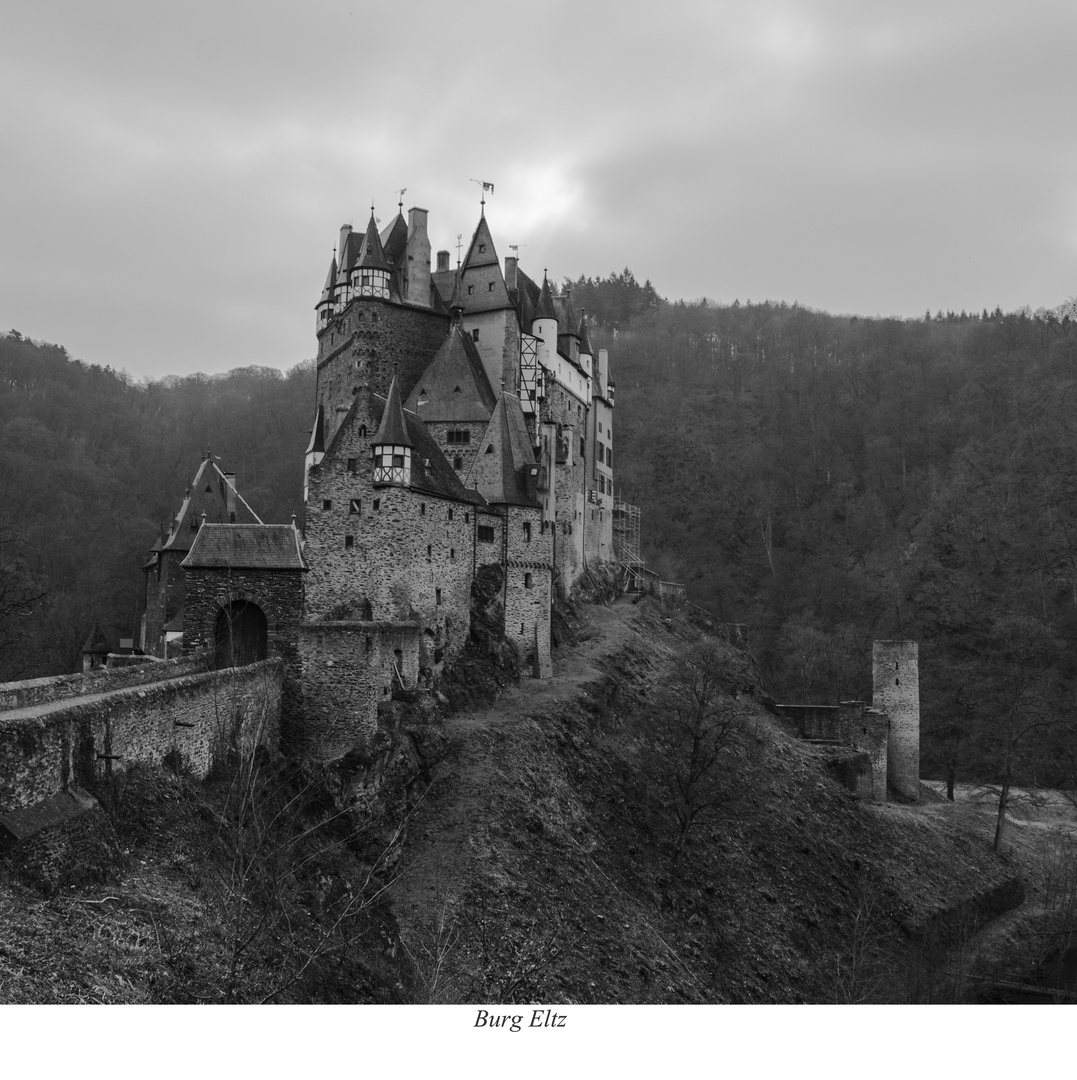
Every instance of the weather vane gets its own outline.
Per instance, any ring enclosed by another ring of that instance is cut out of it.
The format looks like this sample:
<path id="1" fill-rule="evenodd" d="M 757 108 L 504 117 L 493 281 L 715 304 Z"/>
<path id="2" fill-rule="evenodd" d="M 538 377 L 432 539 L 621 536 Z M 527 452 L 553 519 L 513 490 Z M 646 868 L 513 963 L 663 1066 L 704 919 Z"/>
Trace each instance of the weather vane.
<path id="1" fill-rule="evenodd" d="M 403 196 L 406 192 L 408 188 L 404 187 L 399 189 L 399 193 L 398 208 L 402 211 L 403 200 Z"/>
<path id="2" fill-rule="evenodd" d="M 461 260 L 462 237 L 462 233 L 457 233 L 457 252 L 458 256 L 457 261 L 457 267 L 459 268 Z"/>
<path id="3" fill-rule="evenodd" d="M 481 185 L 482 194 L 481 199 L 481 206 L 485 207 L 485 194 L 488 190 L 492 195 L 494 192 L 494 184 L 488 181 L 471 178 L 471 181 Z"/>

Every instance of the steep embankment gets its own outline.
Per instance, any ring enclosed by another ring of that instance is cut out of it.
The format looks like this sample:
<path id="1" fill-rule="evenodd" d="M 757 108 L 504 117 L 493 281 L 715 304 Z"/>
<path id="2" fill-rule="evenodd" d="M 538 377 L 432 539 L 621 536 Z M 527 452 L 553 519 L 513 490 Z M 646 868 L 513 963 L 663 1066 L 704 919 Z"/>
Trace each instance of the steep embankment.
<path id="1" fill-rule="evenodd" d="M 652 607 L 621 602 L 591 609 L 577 648 L 557 651 L 554 680 L 514 687 L 490 709 L 446 720 L 449 755 L 414 815 L 399 876 L 389 894 L 411 972 L 403 977 L 413 1001 L 533 1000 L 591 1002 L 938 1000 L 956 992 L 945 971 L 947 948 L 996 913 L 1020 901 L 1021 887 L 1012 869 L 990 854 L 983 820 L 931 810 L 860 804 L 826 773 L 826 753 L 798 741 L 747 692 L 736 699 L 745 737 L 727 767 L 738 787 L 723 810 L 698 824 L 676 874 L 670 868 L 674 822 L 644 762 L 633 717 L 645 710 L 670 662 L 696 632 Z M 728 660 L 742 685 L 749 673 L 743 657 L 728 649 Z"/>
<path id="2" fill-rule="evenodd" d="M 675 872 L 672 867 L 676 825 L 649 735 L 674 661 L 699 633 L 653 603 L 581 606 L 573 643 L 562 619 L 553 680 L 511 685 L 490 708 L 432 716 L 429 702 L 409 713 L 404 702 L 382 734 L 388 749 L 354 766 L 350 783 L 373 783 L 362 806 L 381 810 L 373 829 L 361 813 L 343 814 L 328 792 L 348 790 L 344 774 L 265 766 L 254 782 L 227 770 L 206 785 L 158 770 L 132 771 L 107 795 L 120 864 L 102 885 L 87 874 L 75 885 L 43 896 L 11 873 L 0 872 L 0 1000 L 77 1001 L 749 1002 L 954 1000 L 966 993 L 972 945 L 977 951 L 975 974 L 989 973 L 1001 947 L 1014 950 L 1010 970 L 1019 970 L 1027 930 L 1045 930 L 1022 912 L 976 928 L 1021 900 L 1023 876 L 1038 905 L 1051 883 L 1024 837 L 1044 830 L 1016 827 L 1006 860 L 990 854 L 991 818 L 960 804 L 872 805 L 859 802 L 833 778 L 833 752 L 803 744 L 762 706 L 750 658 L 719 643 L 723 705 L 737 717 L 738 733 L 721 762 L 722 808 L 696 824 Z"/>

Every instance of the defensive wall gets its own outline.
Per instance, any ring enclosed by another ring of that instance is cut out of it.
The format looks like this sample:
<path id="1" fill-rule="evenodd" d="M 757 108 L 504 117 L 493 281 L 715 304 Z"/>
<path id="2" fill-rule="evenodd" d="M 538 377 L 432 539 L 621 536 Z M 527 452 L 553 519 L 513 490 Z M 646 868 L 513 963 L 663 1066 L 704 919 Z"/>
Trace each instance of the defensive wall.
<path id="1" fill-rule="evenodd" d="M 203 778 L 235 747 L 250 752 L 257 744 L 275 748 L 279 735 L 283 663 L 278 657 L 240 668 L 206 672 L 204 656 L 105 673 L 32 681 L 52 684 L 53 697 L 29 702 L 28 697 L 45 693 L 47 688 L 8 683 L 0 691 L 7 702 L 20 693 L 25 704 L 0 712 L 0 814 L 26 809 L 75 787 L 95 791 L 114 774 L 140 764 L 161 764 L 167 757 Z M 82 684 L 79 696 L 63 695 L 75 678 Z M 97 693 L 88 687 L 103 686 Z"/>
<path id="2" fill-rule="evenodd" d="M 109 656 L 107 666 L 90 671 L 0 684 L 0 714 L 13 710 L 140 685 L 207 670 L 208 665 L 205 653 L 193 653 L 165 661 L 146 656 Z"/>

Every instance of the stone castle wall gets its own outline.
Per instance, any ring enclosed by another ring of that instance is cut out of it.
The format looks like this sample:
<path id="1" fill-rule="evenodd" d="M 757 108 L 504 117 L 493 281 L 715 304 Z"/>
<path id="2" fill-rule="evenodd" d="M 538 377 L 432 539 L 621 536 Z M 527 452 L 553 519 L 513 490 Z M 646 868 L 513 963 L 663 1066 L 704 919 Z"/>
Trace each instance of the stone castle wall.
<path id="1" fill-rule="evenodd" d="M 417 623 L 360 621 L 306 622 L 300 628 L 299 646 L 302 672 L 299 694 L 303 720 L 301 744 L 307 752 L 323 760 L 332 760 L 369 741 L 375 733 L 378 702 L 389 699 L 401 673 L 405 687 L 414 688 L 419 677 L 421 630 Z"/>
<path id="2" fill-rule="evenodd" d="M 372 417 L 366 420 L 367 435 L 361 435 L 358 415 L 344 430 L 321 464 L 309 471 L 304 560 L 311 569 L 306 577 L 306 620 L 319 621 L 342 607 L 352 609 L 337 616 L 343 619 L 362 617 L 391 622 L 418 621 L 452 657 L 467 640 L 474 548 L 473 506 L 391 485 L 374 487 L 369 438 L 374 434 Z M 355 472 L 348 471 L 348 459 L 355 460 Z"/>
<path id="3" fill-rule="evenodd" d="M 907 799 L 919 799 L 919 720 L 918 645 L 917 641 L 876 641 L 873 645 L 873 707 L 888 714 L 890 724 L 887 771 L 889 787 Z"/>
<path id="4" fill-rule="evenodd" d="M 871 799 L 877 802 L 886 802 L 889 728 L 889 719 L 886 713 L 874 708 L 867 708 L 863 701 L 848 701 L 839 703 L 840 723 L 843 742 L 855 750 L 867 754 L 871 762 L 872 774 Z"/>
<path id="5" fill-rule="evenodd" d="M 354 395 L 353 388 L 367 382 L 376 394 L 387 395 L 395 371 L 405 399 L 444 342 L 449 326 L 448 318 L 429 309 L 369 298 L 361 298 L 352 302 L 341 316 L 334 319 L 319 337 L 318 358 L 318 393 L 328 418 L 338 405 L 350 403 Z"/>
<path id="6" fill-rule="evenodd" d="M 173 756 L 198 776 L 205 777 L 224 757 L 233 742 L 249 751 L 256 745 L 277 746 L 281 711 L 282 661 L 274 659 L 241 668 L 181 675 L 147 684 L 124 687 L 91 696 L 56 701 L 0 714 L 0 813 L 23 808 L 67 790 L 73 784 L 94 792 L 110 774 L 141 764 L 156 765 Z"/>
<path id="7" fill-rule="evenodd" d="M 507 538 L 506 546 L 505 637 L 515 644 L 523 661 L 530 657 L 530 669 L 535 672 L 551 673 L 550 642 L 550 622 L 552 574 L 552 534 L 542 529 L 542 513 L 540 508 L 511 506 L 505 523 Z"/>
<path id="8" fill-rule="evenodd" d="M 559 425 L 568 451 L 564 461 L 558 461 L 555 467 L 556 518 L 554 544 L 554 566 L 564 589 L 568 592 L 584 570 L 585 455 L 587 427 L 582 400 L 547 373 L 546 404 L 542 419 Z"/>

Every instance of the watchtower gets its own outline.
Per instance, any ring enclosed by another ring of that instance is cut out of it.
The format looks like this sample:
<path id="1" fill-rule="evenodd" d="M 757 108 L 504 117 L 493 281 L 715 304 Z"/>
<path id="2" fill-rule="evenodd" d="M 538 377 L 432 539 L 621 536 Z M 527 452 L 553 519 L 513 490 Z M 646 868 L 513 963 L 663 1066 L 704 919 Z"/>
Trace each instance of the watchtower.
<path id="1" fill-rule="evenodd" d="M 873 707 L 888 714 L 890 723 L 887 758 L 887 780 L 889 788 L 902 797 L 916 801 L 919 797 L 919 723 L 918 642 L 889 640 L 873 642 Z"/>

